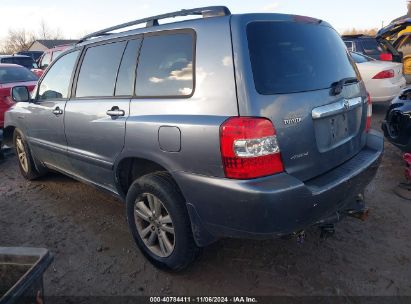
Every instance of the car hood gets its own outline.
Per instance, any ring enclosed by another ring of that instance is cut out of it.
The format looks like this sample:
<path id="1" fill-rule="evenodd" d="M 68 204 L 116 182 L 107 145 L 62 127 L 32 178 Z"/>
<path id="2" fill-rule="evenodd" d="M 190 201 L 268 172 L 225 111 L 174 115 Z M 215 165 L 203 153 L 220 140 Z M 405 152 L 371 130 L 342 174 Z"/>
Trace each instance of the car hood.
<path id="1" fill-rule="evenodd" d="M 400 32 L 409 26 L 411 26 L 411 18 L 406 18 L 393 23 L 392 23 L 385 27 L 379 30 L 379 31 L 376 36 L 377 39 L 383 38 L 384 39 L 388 38 Z"/>

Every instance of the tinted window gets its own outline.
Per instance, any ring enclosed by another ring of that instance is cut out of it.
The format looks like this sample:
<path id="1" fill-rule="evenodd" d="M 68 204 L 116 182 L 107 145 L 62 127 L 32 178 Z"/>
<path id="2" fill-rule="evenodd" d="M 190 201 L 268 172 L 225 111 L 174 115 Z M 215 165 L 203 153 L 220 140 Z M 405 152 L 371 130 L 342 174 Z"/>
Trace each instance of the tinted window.
<path id="1" fill-rule="evenodd" d="M 126 49 L 123 56 L 117 79 L 115 94 L 117 96 L 124 96 L 124 95 L 128 96 L 133 95 L 134 84 L 136 71 L 136 67 L 138 55 L 139 48 L 141 43 L 141 38 L 136 40 L 132 40 L 128 42 Z"/>
<path id="2" fill-rule="evenodd" d="M 354 60 L 358 65 L 358 63 L 362 63 L 366 62 L 371 61 L 371 59 L 361 55 L 357 53 L 351 53 L 351 55 Z"/>
<path id="3" fill-rule="evenodd" d="M 29 69 L 35 68 L 34 61 L 31 57 L 6 57 L 8 58 L 4 58 L 0 61 L 3 63 L 8 63 L 20 65 L 25 67 Z"/>
<path id="4" fill-rule="evenodd" d="M 365 55 L 377 55 L 381 53 L 382 51 L 382 50 L 378 43 L 375 39 L 364 39 L 360 41 L 363 47 Z"/>
<path id="5" fill-rule="evenodd" d="M 64 98 L 68 98 L 70 80 L 72 75 L 75 64 L 79 51 L 75 51 L 70 53 L 63 56 L 56 61 L 47 73 L 43 79 L 40 85 L 39 90 L 39 94 L 38 99 L 41 100 L 53 99 Z"/>
<path id="6" fill-rule="evenodd" d="M 256 90 L 261 94 L 268 95 L 316 90 L 328 88 L 335 82 L 347 77 L 356 77 L 356 73 L 345 46 L 339 35 L 331 28 L 322 25 L 291 22 L 252 22 L 247 27 L 247 33 L 250 56 Z"/>
<path id="7" fill-rule="evenodd" d="M 191 95 L 193 88 L 193 36 L 190 34 L 169 34 L 171 35 L 150 36 L 144 38 L 137 71 L 136 88 L 136 95 L 141 96 L 186 96 Z"/>
<path id="8" fill-rule="evenodd" d="M 79 74 L 76 92 L 76 97 L 92 97 L 113 96 L 116 79 L 119 66 L 123 53 L 126 42 L 119 42 L 117 43 L 113 43 L 92 47 L 87 50 Z"/>
<path id="9" fill-rule="evenodd" d="M 35 81 L 39 78 L 27 69 L 22 67 L 0 67 L 0 84 L 6 83 L 19 82 L 31 81 Z"/>

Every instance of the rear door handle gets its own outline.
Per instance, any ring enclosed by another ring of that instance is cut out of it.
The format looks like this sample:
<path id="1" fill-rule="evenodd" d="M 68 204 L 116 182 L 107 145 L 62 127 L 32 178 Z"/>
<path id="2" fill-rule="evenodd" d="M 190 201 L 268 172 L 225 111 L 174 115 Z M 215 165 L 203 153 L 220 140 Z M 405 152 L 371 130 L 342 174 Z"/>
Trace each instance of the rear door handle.
<path id="1" fill-rule="evenodd" d="M 58 116 L 63 114 L 63 110 L 62 110 L 58 107 L 57 107 L 52 111 L 54 115 Z"/>
<path id="2" fill-rule="evenodd" d="M 120 109 L 116 106 L 113 107 L 105 113 L 109 116 L 114 117 L 126 116 L 125 115 L 125 111 Z"/>

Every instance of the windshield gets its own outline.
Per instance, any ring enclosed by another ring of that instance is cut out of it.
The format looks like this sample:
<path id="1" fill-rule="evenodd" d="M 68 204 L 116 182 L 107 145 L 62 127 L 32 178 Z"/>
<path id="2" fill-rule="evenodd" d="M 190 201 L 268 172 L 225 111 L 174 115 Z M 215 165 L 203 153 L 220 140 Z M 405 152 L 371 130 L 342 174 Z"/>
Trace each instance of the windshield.
<path id="1" fill-rule="evenodd" d="M 25 68 L 21 67 L 0 67 L 0 84 L 18 82 L 36 81 L 38 80 L 37 76 L 30 71 Z"/>
<path id="2" fill-rule="evenodd" d="M 29 69 L 35 68 L 37 67 L 34 61 L 31 57 L 5 57 L 7 58 L 2 58 L 1 61 L 3 63 L 8 63 L 20 65 Z"/>
<path id="3" fill-rule="evenodd" d="M 318 90 L 330 88 L 332 84 L 346 78 L 357 77 L 353 62 L 349 57 L 344 43 L 336 31 L 329 27 L 316 24 L 311 24 L 292 22 L 252 22 L 247 27 L 248 45 L 256 90 L 261 94 L 266 95 L 291 93 Z"/>

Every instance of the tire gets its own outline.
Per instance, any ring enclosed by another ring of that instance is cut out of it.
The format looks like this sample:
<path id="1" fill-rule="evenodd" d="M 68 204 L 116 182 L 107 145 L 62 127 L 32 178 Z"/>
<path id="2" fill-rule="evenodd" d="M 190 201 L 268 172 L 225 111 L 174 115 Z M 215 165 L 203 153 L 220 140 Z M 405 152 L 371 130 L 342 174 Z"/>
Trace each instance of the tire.
<path id="1" fill-rule="evenodd" d="M 127 219 L 131 233 L 137 245 L 147 259 L 156 267 L 164 270 L 175 271 L 181 271 L 194 261 L 199 254 L 200 249 L 196 244 L 194 240 L 189 217 L 185 204 L 185 201 L 177 186 L 169 174 L 164 172 L 159 172 L 146 175 L 138 179 L 131 185 L 126 197 L 127 211 Z"/>
<path id="2" fill-rule="evenodd" d="M 34 180 L 38 178 L 43 175 L 38 172 L 34 163 L 33 158 L 30 151 L 24 136 L 22 132 L 18 129 L 14 129 L 13 142 L 16 154 L 18 158 L 18 162 L 20 171 L 24 178 L 28 180 Z"/>

